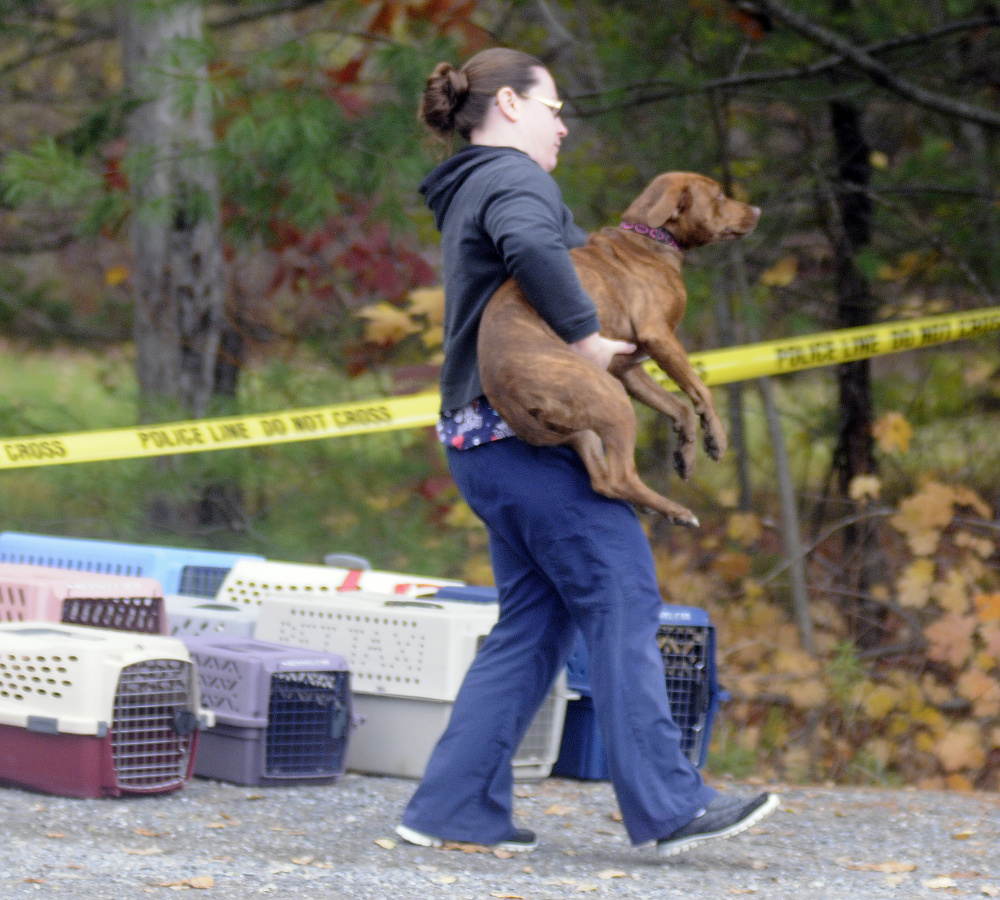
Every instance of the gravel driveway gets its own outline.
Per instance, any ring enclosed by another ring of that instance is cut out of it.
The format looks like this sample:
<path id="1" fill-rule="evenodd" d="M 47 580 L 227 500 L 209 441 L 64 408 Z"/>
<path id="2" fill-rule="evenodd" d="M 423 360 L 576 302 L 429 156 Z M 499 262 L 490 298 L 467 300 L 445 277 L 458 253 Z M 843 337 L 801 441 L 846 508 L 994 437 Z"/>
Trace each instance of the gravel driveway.
<path id="1" fill-rule="evenodd" d="M 749 833 L 660 863 L 652 849 L 632 849 L 625 838 L 609 783 L 554 779 L 517 785 L 519 822 L 538 831 L 541 845 L 534 853 L 504 859 L 483 851 L 422 849 L 395 842 L 392 827 L 414 786 L 412 781 L 347 774 L 339 783 L 324 786 L 251 788 L 198 779 L 172 794 L 122 799 L 74 800 L 0 787 L 0 814 L 4 824 L 0 852 L 0 898 L 43 897 L 133 898 L 191 889 L 218 900 L 268 895 L 329 900 L 381 900 L 385 898 L 498 898 L 540 900 L 586 896 L 632 898 L 680 897 L 710 900 L 753 894 L 766 898 L 940 898 L 951 896 L 1000 897 L 1000 795 L 897 790 L 778 786 L 783 800 L 778 812 Z M 745 796 L 759 791 L 760 786 L 736 783 L 717 786 Z"/>

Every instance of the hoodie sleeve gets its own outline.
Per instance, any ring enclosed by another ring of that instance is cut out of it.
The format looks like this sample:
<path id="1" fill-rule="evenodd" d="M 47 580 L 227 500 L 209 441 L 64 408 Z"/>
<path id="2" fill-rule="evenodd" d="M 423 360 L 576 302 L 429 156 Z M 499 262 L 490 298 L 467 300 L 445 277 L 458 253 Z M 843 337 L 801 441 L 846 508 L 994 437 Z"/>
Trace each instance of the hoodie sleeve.
<path id="1" fill-rule="evenodd" d="M 599 330 L 600 324 L 593 301 L 583 288 L 569 255 L 569 246 L 579 246 L 585 234 L 572 221 L 554 180 L 533 163 L 516 167 L 506 185 L 491 192 L 481 209 L 482 225 L 503 258 L 507 271 L 517 282 L 533 306 L 562 339 L 570 344 Z"/>

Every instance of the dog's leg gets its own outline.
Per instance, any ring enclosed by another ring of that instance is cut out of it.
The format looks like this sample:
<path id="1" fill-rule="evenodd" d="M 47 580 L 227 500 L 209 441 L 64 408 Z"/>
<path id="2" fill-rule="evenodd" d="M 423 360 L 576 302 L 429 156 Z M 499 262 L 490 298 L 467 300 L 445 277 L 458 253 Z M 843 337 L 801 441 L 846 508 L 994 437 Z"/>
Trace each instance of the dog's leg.
<path id="1" fill-rule="evenodd" d="M 588 471 L 594 490 L 602 495 L 622 500 L 661 514 L 673 523 L 694 528 L 700 523 L 691 511 L 654 491 L 642 482 L 635 467 L 634 456 L 636 425 L 634 414 L 628 401 L 623 394 L 622 398 L 628 413 L 627 418 L 617 418 L 614 423 L 599 424 L 600 433 L 589 429 L 577 432 L 566 442 L 575 449 Z"/>
<path id="2" fill-rule="evenodd" d="M 721 459 L 728 445 L 725 429 L 717 413 L 712 395 L 690 363 L 685 349 L 673 333 L 665 331 L 644 342 L 644 346 L 649 354 L 678 385 L 685 394 L 691 399 L 695 412 L 700 418 L 704 434 L 705 451 L 715 460 Z"/>
<path id="3" fill-rule="evenodd" d="M 697 420 L 693 410 L 672 393 L 666 390 L 650 376 L 642 366 L 637 365 L 617 374 L 629 394 L 651 408 L 671 418 L 677 437 L 677 445 L 674 452 L 674 466 L 679 475 L 686 480 L 691 476 L 695 463 L 695 445 L 697 434 Z"/>

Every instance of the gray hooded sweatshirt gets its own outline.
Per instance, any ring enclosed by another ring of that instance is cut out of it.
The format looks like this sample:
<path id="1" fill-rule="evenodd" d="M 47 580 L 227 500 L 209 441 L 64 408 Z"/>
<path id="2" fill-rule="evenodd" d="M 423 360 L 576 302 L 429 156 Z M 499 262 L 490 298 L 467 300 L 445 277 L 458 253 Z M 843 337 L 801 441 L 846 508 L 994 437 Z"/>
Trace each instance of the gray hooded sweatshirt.
<path id="1" fill-rule="evenodd" d="M 454 410 L 484 395 L 478 369 L 477 338 L 480 320 L 487 301 L 506 279 L 514 277 L 533 306 L 563 340 L 571 343 L 599 330 L 599 322 L 593 302 L 583 288 L 570 259 L 569 249 L 583 244 L 587 234 L 575 224 L 554 179 L 526 154 L 513 148 L 469 145 L 432 171 L 419 188 L 434 217 L 442 236 L 443 278 L 445 290 L 444 361 L 440 381 L 442 411 Z"/>

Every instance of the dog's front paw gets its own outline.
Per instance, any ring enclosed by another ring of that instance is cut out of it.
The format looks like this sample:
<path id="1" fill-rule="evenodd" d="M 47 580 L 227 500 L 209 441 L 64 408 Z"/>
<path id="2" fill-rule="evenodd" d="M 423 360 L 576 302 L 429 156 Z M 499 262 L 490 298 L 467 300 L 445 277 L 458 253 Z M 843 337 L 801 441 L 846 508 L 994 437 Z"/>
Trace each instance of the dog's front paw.
<path id="1" fill-rule="evenodd" d="M 728 447 L 728 440 L 725 431 L 720 424 L 716 427 L 712 427 L 706 424 L 704 436 L 704 447 L 706 452 L 713 460 L 718 461 L 722 459 Z"/>
<path id="2" fill-rule="evenodd" d="M 696 456 L 696 444 L 692 441 L 685 442 L 679 441 L 675 448 L 673 456 L 674 468 L 681 478 L 685 480 L 689 479 L 695 466 Z"/>

